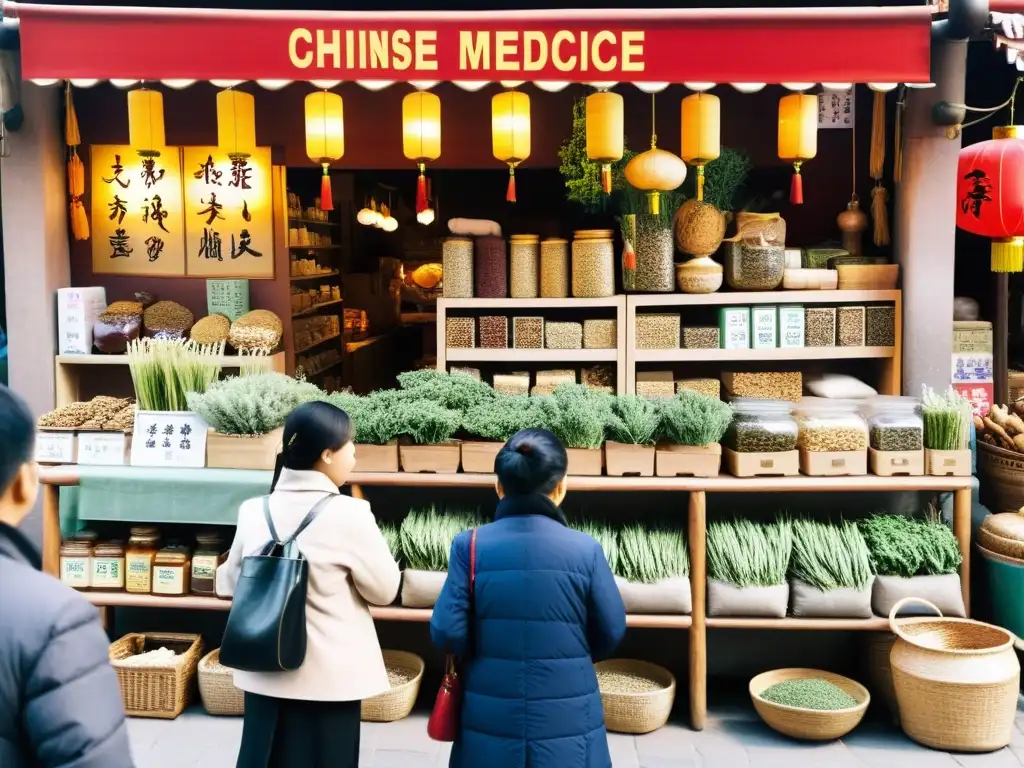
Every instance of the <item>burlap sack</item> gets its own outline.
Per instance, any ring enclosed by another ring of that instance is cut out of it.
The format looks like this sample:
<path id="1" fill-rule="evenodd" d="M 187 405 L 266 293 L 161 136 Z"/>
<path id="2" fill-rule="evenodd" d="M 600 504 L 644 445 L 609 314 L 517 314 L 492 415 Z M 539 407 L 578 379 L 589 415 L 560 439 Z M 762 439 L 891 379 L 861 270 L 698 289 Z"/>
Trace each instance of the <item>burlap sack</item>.
<path id="1" fill-rule="evenodd" d="M 900 600 L 907 597 L 917 597 L 929 601 L 941 610 L 945 617 L 965 617 L 966 613 L 962 595 L 960 578 L 958 574 L 945 574 L 905 578 L 893 576 L 877 576 L 873 585 L 872 606 L 874 613 L 887 618 L 893 606 Z M 917 615 L 934 615 L 932 611 L 919 604 L 913 603 L 901 610 L 900 616 Z"/>
<path id="2" fill-rule="evenodd" d="M 616 580 L 627 614 L 676 614 L 687 615 L 691 613 L 692 606 L 690 581 L 687 577 L 671 578 L 648 584 L 629 582 L 617 576 Z"/>
<path id="3" fill-rule="evenodd" d="M 446 580 L 447 572 L 422 571 L 407 569 L 403 571 L 401 595 L 401 602 L 403 607 L 412 608 L 433 608 Z"/>
<path id="4" fill-rule="evenodd" d="M 788 583 L 765 587 L 747 587 L 741 588 L 725 582 L 708 579 L 707 590 L 707 600 L 708 616 L 784 618 L 788 609 L 789 587 Z"/>
<path id="5" fill-rule="evenodd" d="M 872 579 L 863 589 L 845 588 L 823 591 L 798 579 L 792 581 L 790 587 L 791 614 L 795 617 L 850 618 L 872 618 Z"/>

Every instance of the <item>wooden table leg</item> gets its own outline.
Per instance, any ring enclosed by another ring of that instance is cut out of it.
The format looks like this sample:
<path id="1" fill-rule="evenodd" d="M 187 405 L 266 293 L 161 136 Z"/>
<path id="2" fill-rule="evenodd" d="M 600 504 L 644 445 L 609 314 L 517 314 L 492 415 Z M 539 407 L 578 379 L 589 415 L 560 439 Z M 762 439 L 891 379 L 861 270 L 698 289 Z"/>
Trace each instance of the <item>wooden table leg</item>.
<path id="1" fill-rule="evenodd" d="M 60 578 L 60 558 L 61 536 L 59 509 L 59 487 L 52 485 L 42 485 L 42 547 L 43 571 L 55 577 Z"/>
<path id="2" fill-rule="evenodd" d="M 971 537 L 972 491 L 969 487 L 954 491 L 953 508 L 953 528 L 962 556 L 962 562 L 959 573 L 966 616 L 971 617 L 971 605 L 970 598 L 971 576 L 970 564 L 971 550 Z"/>
<path id="3" fill-rule="evenodd" d="M 705 725 L 707 710 L 707 658 L 706 623 L 706 494 L 702 491 L 690 493 L 689 510 L 689 542 L 691 566 L 690 572 L 692 599 L 689 658 L 689 677 L 691 724 L 694 730 L 702 730 Z"/>

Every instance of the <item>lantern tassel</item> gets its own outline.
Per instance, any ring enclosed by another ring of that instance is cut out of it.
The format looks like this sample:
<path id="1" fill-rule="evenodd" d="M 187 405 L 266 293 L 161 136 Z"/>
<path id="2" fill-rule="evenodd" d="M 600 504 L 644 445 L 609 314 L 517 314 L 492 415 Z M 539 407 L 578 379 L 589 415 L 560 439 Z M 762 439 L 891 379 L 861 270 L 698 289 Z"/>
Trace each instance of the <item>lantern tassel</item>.
<path id="1" fill-rule="evenodd" d="M 607 163 L 601 164 L 600 177 L 601 187 L 604 193 L 610 195 L 612 191 L 612 172 L 611 165 Z"/>
<path id="2" fill-rule="evenodd" d="M 891 244 L 887 211 L 888 192 L 883 184 L 880 182 L 872 189 L 871 213 L 874 225 L 873 230 L 873 241 L 876 246 L 883 246 Z"/>
<path id="3" fill-rule="evenodd" d="M 510 203 L 517 203 L 516 192 L 516 188 L 514 172 L 514 167 L 510 167 L 510 171 L 509 180 L 507 188 L 506 201 Z"/>
<path id="4" fill-rule="evenodd" d="M 705 166 L 702 164 L 697 166 L 696 191 L 696 197 L 698 201 L 703 201 L 704 197 L 705 175 Z"/>
<path id="5" fill-rule="evenodd" d="M 794 173 L 791 180 L 790 201 L 792 205 L 802 205 L 804 202 L 802 177 L 800 169 L 801 163 L 794 163 Z"/>
<path id="6" fill-rule="evenodd" d="M 321 185 L 320 206 L 323 211 L 334 211 L 332 195 L 331 183 L 329 175 L 329 163 L 322 163 L 323 173 L 321 181 Z"/>
<path id="7" fill-rule="evenodd" d="M 425 174 L 425 164 L 420 162 L 419 167 L 420 174 L 418 178 L 416 200 L 416 212 L 421 213 L 428 208 L 428 203 L 427 180 Z"/>
<path id="8" fill-rule="evenodd" d="M 1018 273 L 1024 271 L 1024 237 L 1014 237 L 1004 240 L 993 240 L 991 248 L 991 271 L 998 273 Z"/>

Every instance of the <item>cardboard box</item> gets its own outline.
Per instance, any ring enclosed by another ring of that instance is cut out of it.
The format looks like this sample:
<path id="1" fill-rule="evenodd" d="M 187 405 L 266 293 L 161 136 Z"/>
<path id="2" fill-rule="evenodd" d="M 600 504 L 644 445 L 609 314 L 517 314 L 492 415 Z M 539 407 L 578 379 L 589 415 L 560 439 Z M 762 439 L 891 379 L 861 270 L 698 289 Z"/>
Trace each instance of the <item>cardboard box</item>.
<path id="1" fill-rule="evenodd" d="M 58 346 L 58 354 L 91 354 L 93 345 L 93 330 L 98 317 L 107 307 L 105 287 L 85 287 L 83 288 L 61 288 L 57 290 Z"/>

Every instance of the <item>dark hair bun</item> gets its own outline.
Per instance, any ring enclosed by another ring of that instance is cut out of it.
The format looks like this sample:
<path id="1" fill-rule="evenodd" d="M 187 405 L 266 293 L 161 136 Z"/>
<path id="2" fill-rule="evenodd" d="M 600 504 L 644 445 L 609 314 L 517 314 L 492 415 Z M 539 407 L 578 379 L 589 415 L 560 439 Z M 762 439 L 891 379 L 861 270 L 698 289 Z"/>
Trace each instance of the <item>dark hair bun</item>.
<path id="1" fill-rule="evenodd" d="M 550 494 L 566 474 L 568 460 L 565 448 L 554 434 L 544 429 L 527 429 L 517 433 L 504 445 L 495 460 L 495 471 L 506 495 L 527 495 L 535 493 Z"/>

